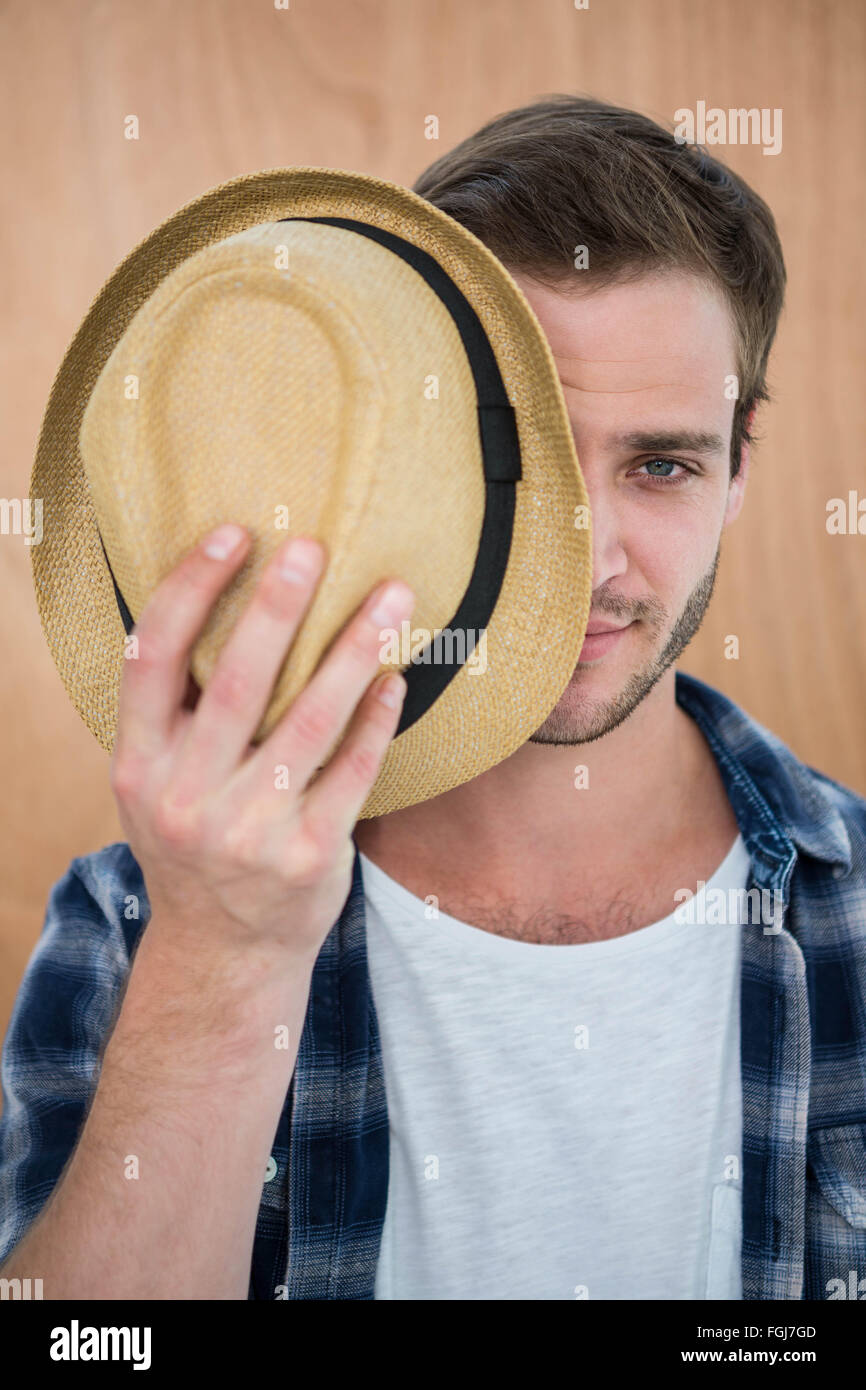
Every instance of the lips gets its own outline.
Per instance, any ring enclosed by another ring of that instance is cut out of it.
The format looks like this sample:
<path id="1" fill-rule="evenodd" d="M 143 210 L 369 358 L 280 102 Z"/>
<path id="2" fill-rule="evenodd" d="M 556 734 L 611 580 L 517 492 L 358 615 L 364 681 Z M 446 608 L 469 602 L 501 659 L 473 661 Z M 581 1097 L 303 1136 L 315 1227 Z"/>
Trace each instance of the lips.
<path id="1" fill-rule="evenodd" d="M 587 626 L 585 635 L 592 636 L 608 632 L 620 631 L 628 624 L 617 625 L 599 622 L 590 622 Z"/>
<path id="2" fill-rule="evenodd" d="M 618 626 L 598 621 L 594 621 L 587 626 L 584 640 L 578 662 L 588 662 L 603 656 L 617 645 L 624 631 L 631 627 L 631 623 Z"/>

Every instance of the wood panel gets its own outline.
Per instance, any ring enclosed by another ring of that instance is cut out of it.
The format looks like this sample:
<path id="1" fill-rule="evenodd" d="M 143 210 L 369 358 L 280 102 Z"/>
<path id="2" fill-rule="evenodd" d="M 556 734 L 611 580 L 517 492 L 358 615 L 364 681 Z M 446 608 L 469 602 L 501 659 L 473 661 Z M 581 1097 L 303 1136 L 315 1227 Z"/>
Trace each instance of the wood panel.
<path id="1" fill-rule="evenodd" d="M 811 764 L 866 794 L 866 537 L 827 535 L 826 500 L 857 488 L 864 497 L 864 279 L 861 266 L 864 213 L 864 6 L 855 0 L 592 0 L 585 11 L 564 0 L 292 0 L 288 10 L 246 0 L 83 0 L 7 1 L 0 12 L 4 189 L 0 237 L 6 274 L 0 342 L 5 447 L 0 484 L 5 497 L 24 497 L 43 411 L 57 365 L 92 298 L 118 261 L 161 220 L 209 186 L 259 168 L 303 163 L 357 169 L 410 185 L 424 165 L 494 114 L 551 91 L 584 91 L 670 121 L 677 108 L 708 105 L 783 108 L 783 152 L 769 158 L 754 146 L 721 152 L 766 198 L 778 218 L 791 285 L 770 378 L 775 400 L 759 420 L 760 445 L 744 514 L 726 536 L 717 595 L 683 667 L 727 691 Z M 41 635 L 30 583 L 28 553 L 20 538 L 1 536 L 3 667 L 1 755 L 3 798 L 0 1031 L 41 923 L 48 891 L 71 859 L 122 836 L 106 778 L 107 760 L 67 701 Z M 124 140 L 123 121 L 132 112 L 140 118 L 140 140 Z M 440 117 L 439 144 L 424 139 L 427 115 Z M 740 660 L 725 661 L 724 638 L 739 635 Z"/>

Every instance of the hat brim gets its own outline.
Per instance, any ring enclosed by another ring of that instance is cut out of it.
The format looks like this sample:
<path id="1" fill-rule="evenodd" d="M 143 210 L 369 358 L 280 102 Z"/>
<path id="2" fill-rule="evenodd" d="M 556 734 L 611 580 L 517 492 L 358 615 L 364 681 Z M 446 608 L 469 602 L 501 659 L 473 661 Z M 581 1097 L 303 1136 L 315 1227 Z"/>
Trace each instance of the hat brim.
<path id="1" fill-rule="evenodd" d="M 170 271 L 192 254 L 253 225 L 288 217 L 345 215 L 403 236 L 436 258 L 473 305 L 493 347 L 517 423 L 522 463 L 508 568 L 487 631 L 487 669 L 483 676 L 461 669 L 425 714 L 391 743 L 361 817 L 378 816 L 435 797 L 483 773 L 515 752 L 544 722 L 574 673 L 588 622 L 592 583 L 592 547 L 589 502 L 552 353 L 530 304 L 501 263 L 472 233 L 409 189 L 349 171 L 298 167 L 262 171 L 226 182 L 192 201 L 149 234 L 114 271 L 90 307 L 57 373 L 46 410 L 31 479 L 31 498 L 42 500 L 42 540 L 30 549 L 39 619 L 64 685 L 85 723 L 106 751 L 113 749 L 125 636 L 78 447 L 80 421 L 100 371 L 136 312 Z"/>

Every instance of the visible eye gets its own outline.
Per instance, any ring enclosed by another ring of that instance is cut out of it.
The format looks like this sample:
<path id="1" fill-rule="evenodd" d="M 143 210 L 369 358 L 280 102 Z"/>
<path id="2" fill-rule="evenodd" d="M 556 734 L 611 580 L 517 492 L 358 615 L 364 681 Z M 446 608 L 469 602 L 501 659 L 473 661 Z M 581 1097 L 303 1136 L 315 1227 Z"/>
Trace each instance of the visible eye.
<path id="1" fill-rule="evenodd" d="M 675 486 L 685 481 L 689 475 L 695 471 L 680 461 L 661 457 L 644 461 L 639 467 L 651 470 L 640 476 L 662 486 Z M 672 474 L 672 469 L 681 469 L 679 474 Z M 663 471 L 654 471 L 658 469 Z"/>

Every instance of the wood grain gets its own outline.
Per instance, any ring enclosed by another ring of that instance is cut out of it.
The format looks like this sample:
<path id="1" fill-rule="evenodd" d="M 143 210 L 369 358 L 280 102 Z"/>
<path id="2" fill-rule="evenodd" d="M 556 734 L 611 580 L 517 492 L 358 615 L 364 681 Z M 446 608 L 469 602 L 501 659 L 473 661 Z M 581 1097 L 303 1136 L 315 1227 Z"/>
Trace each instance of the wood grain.
<path id="1" fill-rule="evenodd" d="M 761 439 L 743 516 L 726 535 L 716 597 L 683 667 L 724 690 L 789 744 L 804 761 L 866 794 L 866 536 L 828 536 L 825 526 L 826 500 L 857 488 L 866 497 L 864 394 L 864 45 L 866 10 L 859 0 L 592 0 L 584 12 L 565 0 L 292 0 L 288 11 L 243 0 L 82 0 L 69 4 L 7 0 L 0 10 L 2 82 L 4 330 L 0 338 L 5 445 L 0 486 L 5 497 L 26 496 L 39 427 L 55 371 L 86 309 L 112 269 L 138 241 L 182 204 L 218 182 L 260 168 L 304 163 L 359 170 L 409 185 L 425 165 L 492 115 L 551 91 L 582 91 L 639 109 L 664 122 L 701 99 L 711 105 L 783 108 L 783 150 L 773 158 L 750 146 L 719 151 L 762 194 L 776 214 L 790 275 L 788 301 L 771 367 L 772 402 L 757 423 Z M 3 669 L 1 754 L 3 799 L 0 1027 L 4 1028 L 24 964 L 41 927 L 47 893 L 73 857 L 122 837 L 106 777 L 108 762 L 66 699 L 40 630 L 30 583 L 29 556 L 20 538 L 1 536 Z M 141 139 L 125 141 L 122 122 L 133 112 L 140 120 Z M 439 143 L 424 139 L 424 117 L 439 116 Z M 740 637 L 740 660 L 724 659 L 725 636 Z"/>

